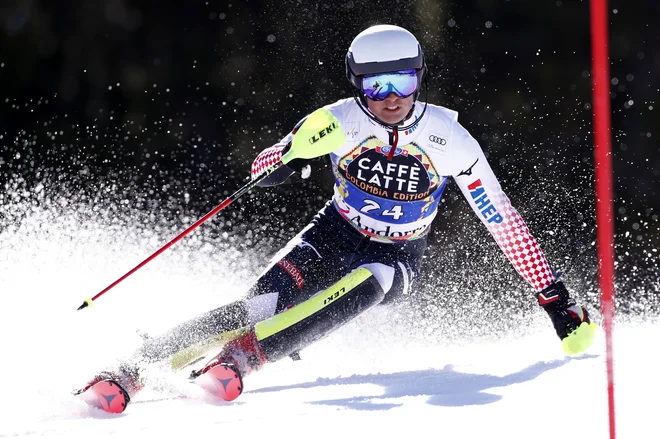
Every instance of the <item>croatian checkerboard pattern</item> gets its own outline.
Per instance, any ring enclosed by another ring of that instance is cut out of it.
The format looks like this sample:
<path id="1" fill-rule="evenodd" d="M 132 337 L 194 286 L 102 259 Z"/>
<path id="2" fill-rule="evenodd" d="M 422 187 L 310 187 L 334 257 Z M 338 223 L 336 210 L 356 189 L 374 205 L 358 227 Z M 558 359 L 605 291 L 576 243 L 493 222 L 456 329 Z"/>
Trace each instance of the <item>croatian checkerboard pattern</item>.
<path id="1" fill-rule="evenodd" d="M 277 163 L 280 159 L 282 155 L 282 150 L 285 145 L 277 144 L 262 151 L 255 159 L 252 164 L 251 171 L 251 177 L 253 180 L 261 174 L 266 170 Z"/>
<path id="2" fill-rule="evenodd" d="M 501 193 L 497 200 L 493 200 L 496 207 L 504 219 L 500 224 L 492 223 L 487 225 L 495 240 L 519 274 L 527 280 L 534 288 L 538 292 L 552 284 L 554 280 L 553 274 L 544 254 L 536 240 L 531 234 L 524 221 L 505 194 Z"/>

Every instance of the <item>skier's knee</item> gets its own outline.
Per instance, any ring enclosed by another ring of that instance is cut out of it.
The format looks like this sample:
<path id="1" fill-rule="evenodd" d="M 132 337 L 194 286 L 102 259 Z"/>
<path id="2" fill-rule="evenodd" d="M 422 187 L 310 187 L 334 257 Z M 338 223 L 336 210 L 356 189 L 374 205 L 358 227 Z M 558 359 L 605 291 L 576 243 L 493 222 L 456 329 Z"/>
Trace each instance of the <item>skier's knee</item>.
<path id="1" fill-rule="evenodd" d="M 379 263 L 370 263 L 361 266 L 369 269 L 373 274 L 384 292 L 382 303 L 390 302 L 401 295 L 409 293 L 412 282 L 415 275 L 414 271 L 409 265 L 399 261 L 397 261 L 390 265 Z"/>
<path id="2" fill-rule="evenodd" d="M 278 300 L 278 293 L 272 292 L 254 296 L 246 300 L 246 306 L 249 324 L 253 325 L 260 321 L 267 319 L 275 314 Z"/>
<path id="3" fill-rule="evenodd" d="M 388 265 L 381 263 L 376 262 L 362 265 L 357 268 L 365 268 L 369 270 L 373 275 L 376 280 L 385 294 L 391 289 L 393 282 L 395 273 L 395 269 Z"/>

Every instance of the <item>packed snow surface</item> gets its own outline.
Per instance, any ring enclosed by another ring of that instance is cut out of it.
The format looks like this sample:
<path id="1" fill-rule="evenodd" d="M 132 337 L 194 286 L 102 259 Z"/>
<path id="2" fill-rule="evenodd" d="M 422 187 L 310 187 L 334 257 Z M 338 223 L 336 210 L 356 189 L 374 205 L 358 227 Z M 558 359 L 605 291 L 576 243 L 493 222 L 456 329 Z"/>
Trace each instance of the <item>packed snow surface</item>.
<path id="1" fill-rule="evenodd" d="M 608 437 L 608 414 L 603 332 L 587 355 L 568 359 L 542 311 L 532 316 L 529 325 L 513 333 L 445 338 L 412 333 L 406 319 L 392 306 L 377 307 L 301 353 L 302 361 L 282 360 L 245 379 L 245 393 L 233 403 L 218 402 L 181 376 L 157 367 L 147 379 L 147 384 L 122 415 L 111 415 L 88 406 L 70 393 L 95 373 L 139 346 L 141 334 L 159 332 L 182 320 L 239 297 L 246 289 L 250 276 L 241 276 L 235 253 L 188 251 L 185 246 L 167 252 L 99 299 L 93 307 L 78 312 L 75 308 L 126 272 L 164 242 L 154 238 L 141 243 L 128 228 L 95 228 L 64 217 L 46 223 L 38 214 L 0 233 L 0 308 L 1 360 L 0 437 L 96 438 L 111 437 L 322 437 L 436 437 L 467 438 L 498 437 L 510 438 Z M 656 431 L 654 396 L 660 393 L 655 342 L 660 336 L 660 323 L 643 318 L 616 324 L 614 342 L 618 437 L 652 437 Z M 452 322 L 441 322 L 445 332 L 451 336 Z"/>

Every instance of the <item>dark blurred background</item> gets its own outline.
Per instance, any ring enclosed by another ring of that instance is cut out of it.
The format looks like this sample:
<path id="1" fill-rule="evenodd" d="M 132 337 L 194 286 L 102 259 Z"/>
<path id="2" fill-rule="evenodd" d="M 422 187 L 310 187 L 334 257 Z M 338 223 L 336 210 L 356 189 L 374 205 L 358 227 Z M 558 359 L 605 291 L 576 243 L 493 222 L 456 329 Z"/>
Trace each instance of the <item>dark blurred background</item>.
<path id="1" fill-rule="evenodd" d="M 202 216 L 247 181 L 251 161 L 260 150 L 280 140 L 302 116 L 319 107 L 350 96 L 343 59 L 353 37 L 369 25 L 387 23 L 406 27 L 420 39 L 430 67 L 428 101 L 459 111 L 459 121 L 479 140 L 505 189 L 557 269 L 565 272 L 566 282 L 584 302 L 599 306 L 596 274 L 589 1 L 570 0 L 393 1 L 191 0 L 180 2 L 121 0 L 4 0 L 0 6 L 0 178 L 1 228 L 16 226 L 34 207 L 76 205 L 90 213 L 157 222 L 163 242 Z M 620 312 L 639 314 L 658 310 L 658 272 L 660 147 L 657 143 L 660 103 L 660 16 L 654 2 L 610 1 L 609 8 L 618 295 Z M 532 291 L 512 269 L 453 184 L 449 186 L 435 227 L 415 304 L 431 314 L 456 319 L 447 309 L 473 303 L 472 317 L 503 311 L 502 305 L 519 306 L 523 314 L 535 306 L 534 300 L 520 300 Z M 315 213 L 332 194 L 332 176 L 325 162 L 318 164 L 310 180 L 295 178 L 280 187 L 255 190 L 205 225 L 204 237 L 218 247 L 257 249 L 256 265 L 264 262 Z M 483 291 L 504 293 L 498 306 L 482 306 L 480 296 Z"/>

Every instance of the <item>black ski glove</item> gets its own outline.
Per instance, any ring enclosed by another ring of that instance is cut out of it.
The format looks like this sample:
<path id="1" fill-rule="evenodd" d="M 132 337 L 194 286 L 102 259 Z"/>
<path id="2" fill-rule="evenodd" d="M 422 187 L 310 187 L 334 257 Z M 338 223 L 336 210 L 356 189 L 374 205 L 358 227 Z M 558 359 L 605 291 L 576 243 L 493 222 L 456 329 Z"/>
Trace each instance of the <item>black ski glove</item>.
<path id="1" fill-rule="evenodd" d="M 548 314 L 559 338 L 563 340 L 580 326 L 582 322 L 590 323 L 589 315 L 585 308 L 576 304 L 575 300 L 570 297 L 567 289 L 561 281 L 555 281 L 555 282 L 537 294 L 539 305 L 543 307 Z"/>
<path id="2" fill-rule="evenodd" d="M 279 185 L 287 181 L 291 175 L 296 172 L 300 174 L 301 178 L 305 179 L 309 177 L 311 173 L 311 167 L 308 163 L 312 160 L 304 159 L 295 159 L 290 162 L 281 166 L 270 175 L 260 182 L 258 186 L 263 187 L 267 187 Z M 292 143 L 290 142 L 282 149 L 281 156 L 283 156 L 288 152 L 291 147 Z"/>

